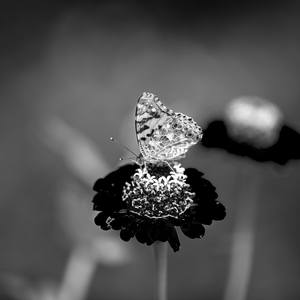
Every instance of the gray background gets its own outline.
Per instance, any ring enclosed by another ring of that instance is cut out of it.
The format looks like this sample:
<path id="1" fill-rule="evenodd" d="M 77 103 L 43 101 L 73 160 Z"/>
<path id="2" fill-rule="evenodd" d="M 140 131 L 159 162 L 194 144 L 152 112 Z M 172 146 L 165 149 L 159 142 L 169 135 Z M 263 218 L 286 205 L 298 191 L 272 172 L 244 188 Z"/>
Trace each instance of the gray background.
<path id="1" fill-rule="evenodd" d="M 3 290 L 8 290 L 6 276 L 16 276 L 31 286 L 39 286 L 45 281 L 59 282 L 73 244 L 62 229 L 57 202 L 57 196 L 64 182 L 77 180 L 59 155 L 52 152 L 42 140 L 44 122 L 50 116 L 58 117 L 93 141 L 111 170 L 117 166 L 119 156 L 124 154 L 118 147 L 107 142 L 108 136 L 116 136 L 136 150 L 133 126 L 133 112 L 138 95 L 145 90 L 156 92 L 166 105 L 194 117 L 202 126 L 210 118 L 220 114 L 229 100 L 242 95 L 255 95 L 267 98 L 279 105 L 289 124 L 299 130 L 300 64 L 300 7 L 296 3 L 258 2 L 218 1 L 204 2 L 200 8 L 192 2 L 152 2 L 144 5 L 134 1 L 125 3 L 121 1 L 93 2 L 72 2 L 4 1 L 0 5 L 0 144 L 0 268 Z M 252 180 L 260 179 L 253 193 L 257 199 L 255 243 L 253 267 L 247 299 L 299 299 L 300 293 L 299 180 L 299 162 L 291 162 L 285 167 L 258 164 L 235 158 L 224 153 L 193 147 L 183 165 L 197 167 L 216 185 L 220 201 L 226 205 L 228 215 L 225 220 L 207 228 L 207 236 L 202 240 L 189 240 L 181 235 L 182 249 L 177 253 L 170 253 L 170 266 L 169 291 L 170 299 L 221 299 L 227 278 L 230 253 L 230 245 L 240 199 Z M 132 242 L 134 257 L 131 263 L 124 266 L 99 266 L 91 284 L 88 299 L 152 299 L 153 267 L 152 249 Z M 94 194 L 85 187 L 89 199 Z M 77 231 L 75 220 L 72 228 Z"/>

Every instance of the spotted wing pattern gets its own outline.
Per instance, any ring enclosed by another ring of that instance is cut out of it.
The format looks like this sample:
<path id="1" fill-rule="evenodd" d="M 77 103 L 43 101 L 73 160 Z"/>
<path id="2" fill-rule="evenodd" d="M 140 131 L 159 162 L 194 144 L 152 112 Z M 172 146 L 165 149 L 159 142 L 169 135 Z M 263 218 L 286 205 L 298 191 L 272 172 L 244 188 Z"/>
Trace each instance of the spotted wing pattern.
<path id="1" fill-rule="evenodd" d="M 135 122 L 137 139 L 142 158 L 147 162 L 155 163 L 161 161 L 168 161 L 177 160 L 184 157 L 189 148 L 197 143 L 202 137 L 202 130 L 192 118 L 181 113 L 175 112 L 163 105 L 156 95 L 145 91 L 138 100 L 136 111 Z"/>

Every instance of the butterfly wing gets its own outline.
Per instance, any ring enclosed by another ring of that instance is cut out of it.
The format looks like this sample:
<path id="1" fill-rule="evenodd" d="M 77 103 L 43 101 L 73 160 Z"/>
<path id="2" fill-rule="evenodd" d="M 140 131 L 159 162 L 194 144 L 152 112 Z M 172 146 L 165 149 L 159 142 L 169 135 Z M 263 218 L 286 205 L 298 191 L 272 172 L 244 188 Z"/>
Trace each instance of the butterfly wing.
<path id="1" fill-rule="evenodd" d="M 167 126 L 168 128 L 166 135 L 168 140 L 165 146 L 165 150 L 161 154 L 161 159 L 171 160 L 176 160 L 185 157 L 185 153 L 189 150 L 189 148 L 197 143 L 201 140 L 202 136 L 202 130 L 200 126 L 190 117 L 189 117 L 184 114 L 176 112 L 173 117 L 172 122 Z"/>
<path id="2" fill-rule="evenodd" d="M 175 113 L 170 109 L 163 105 L 156 95 L 144 92 L 138 101 L 136 109 L 136 115 L 135 122 L 137 139 L 141 154 L 146 161 L 150 162 L 154 162 L 172 160 L 176 160 L 182 158 L 191 146 L 197 143 L 202 138 L 202 130 L 193 119 L 181 113 Z"/>
<path id="3" fill-rule="evenodd" d="M 135 125 L 137 140 L 141 154 L 146 161 L 153 162 L 158 161 L 157 154 L 161 149 L 159 143 L 157 143 L 157 138 L 155 138 L 155 134 L 158 129 L 162 128 L 164 124 L 168 123 L 174 112 L 163 105 L 155 94 L 146 92 L 144 92 L 137 102 L 135 120 Z"/>

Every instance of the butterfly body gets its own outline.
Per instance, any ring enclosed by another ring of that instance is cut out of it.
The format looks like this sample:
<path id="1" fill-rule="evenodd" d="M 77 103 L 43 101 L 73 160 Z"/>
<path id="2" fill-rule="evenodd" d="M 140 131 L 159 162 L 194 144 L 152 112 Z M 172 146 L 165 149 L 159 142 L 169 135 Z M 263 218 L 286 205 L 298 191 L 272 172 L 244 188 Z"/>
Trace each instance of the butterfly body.
<path id="1" fill-rule="evenodd" d="M 184 157 L 189 148 L 197 143 L 202 137 L 202 130 L 192 118 L 178 112 L 175 112 L 164 105 L 162 103 L 157 96 L 152 93 L 144 92 L 138 100 L 135 119 L 136 134 L 140 152 L 139 160 L 151 163 L 156 163 L 162 161 L 166 162 L 171 161 L 178 160 Z"/>

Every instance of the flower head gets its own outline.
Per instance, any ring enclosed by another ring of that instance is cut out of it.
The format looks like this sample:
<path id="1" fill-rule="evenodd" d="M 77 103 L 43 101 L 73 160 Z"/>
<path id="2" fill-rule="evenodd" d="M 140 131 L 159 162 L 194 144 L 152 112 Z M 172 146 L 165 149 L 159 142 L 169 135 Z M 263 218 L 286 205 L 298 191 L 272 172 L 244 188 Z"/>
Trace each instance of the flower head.
<path id="1" fill-rule="evenodd" d="M 210 225 L 213 220 L 222 220 L 225 216 L 225 207 L 216 200 L 218 196 L 213 185 L 207 180 L 203 178 L 203 173 L 191 168 L 185 170 L 178 162 L 172 166 L 173 171 L 167 164 L 147 164 L 147 167 L 127 164 L 94 183 L 94 189 L 97 193 L 93 198 L 94 210 L 99 211 L 95 219 L 95 223 L 105 230 L 111 229 L 120 230 L 120 237 L 125 241 L 129 241 L 134 235 L 139 242 L 151 245 L 156 241 L 169 242 L 174 251 L 179 250 L 180 244 L 175 226 L 180 227 L 185 235 L 191 238 L 201 238 L 205 232 L 204 225 Z"/>
<path id="2" fill-rule="evenodd" d="M 201 145 L 210 148 L 219 148 L 239 156 L 246 156 L 257 161 L 264 162 L 271 161 L 282 165 L 287 163 L 291 159 L 300 159 L 300 134 L 295 130 L 284 123 L 284 119 L 278 107 L 269 101 L 255 97 L 241 97 L 229 103 L 223 118 L 210 121 L 204 130 L 204 134 Z"/>
<path id="3" fill-rule="evenodd" d="M 233 138 L 252 145 L 258 148 L 266 148 L 272 146 L 278 140 L 279 134 L 279 130 L 282 124 L 283 117 L 281 111 L 276 105 L 269 101 L 258 97 L 241 97 L 231 101 L 228 105 L 225 111 L 225 118 L 229 135 Z"/>

